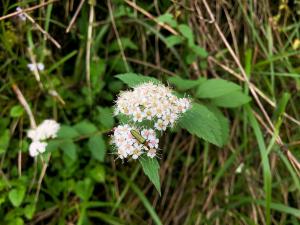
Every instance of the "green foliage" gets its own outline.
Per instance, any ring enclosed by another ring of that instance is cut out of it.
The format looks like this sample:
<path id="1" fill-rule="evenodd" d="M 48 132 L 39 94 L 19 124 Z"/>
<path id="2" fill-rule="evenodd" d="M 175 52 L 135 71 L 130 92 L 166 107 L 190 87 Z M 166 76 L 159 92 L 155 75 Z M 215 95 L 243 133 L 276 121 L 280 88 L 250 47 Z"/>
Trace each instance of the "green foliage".
<path id="1" fill-rule="evenodd" d="M 122 46 L 124 50 L 127 49 L 138 50 L 138 48 L 136 44 L 132 42 L 129 38 L 125 37 L 121 37 L 120 39 Z M 108 51 L 111 52 L 115 51 L 119 51 L 119 46 L 117 40 L 115 41 L 108 47 Z"/>
<path id="2" fill-rule="evenodd" d="M 113 128 L 115 122 L 114 119 L 113 114 L 113 110 L 111 108 L 107 107 L 97 107 L 98 114 L 96 118 L 101 124 L 104 128 L 111 129 Z"/>
<path id="3" fill-rule="evenodd" d="M 91 152 L 93 158 L 101 162 L 105 161 L 104 160 L 105 155 L 106 151 L 106 145 L 103 139 L 102 135 L 95 135 L 91 137 L 90 137 L 88 141 L 88 147 Z"/>
<path id="4" fill-rule="evenodd" d="M 197 90 L 196 97 L 201 98 L 213 98 L 220 97 L 227 94 L 231 93 L 235 91 L 240 91 L 241 89 L 242 88 L 234 83 L 221 79 L 209 79 L 201 84 L 198 88 Z"/>
<path id="5" fill-rule="evenodd" d="M 159 175 L 159 164 L 157 160 L 158 159 L 146 157 L 144 158 L 140 158 L 139 161 L 141 164 L 144 172 L 149 178 L 151 182 L 152 182 L 159 193 L 161 196 L 161 191 Z"/>
<path id="6" fill-rule="evenodd" d="M 64 157 L 66 157 L 66 161 L 67 160 L 70 162 L 75 162 L 77 158 L 77 153 L 76 146 L 73 142 L 72 140 L 68 139 L 64 140 L 61 144 L 60 142 L 59 148 L 63 151 Z"/>
<path id="7" fill-rule="evenodd" d="M 24 209 L 24 214 L 26 218 L 30 220 L 31 219 L 33 218 L 36 208 L 37 207 L 33 204 L 28 204 Z"/>
<path id="8" fill-rule="evenodd" d="M 16 1 L 2 0 L 0 9 L 0 75 L 0 224 L 11 225 L 36 224 L 159 224 L 215 224 L 220 222 L 224 224 L 299 224 L 300 211 L 299 206 L 300 181 L 295 166 L 299 160 L 299 91 L 300 87 L 299 64 L 299 8 L 295 1 L 246 1 L 206 1 L 216 20 L 211 20 L 208 9 L 201 3 L 192 4 L 188 1 L 127 1 L 115 0 L 96 5 L 94 1 L 84 1 L 80 9 L 78 1 L 55 1 L 26 12 L 35 22 L 20 20 L 19 16 L 1 17 L 16 12 L 17 5 L 25 9 L 38 5 L 37 1 Z M 123 161 L 115 159 L 108 132 L 119 123 L 128 122 L 131 118 L 113 118 L 113 102 L 121 91 L 144 82 L 157 82 L 171 86 L 177 96 L 185 96 L 192 100 L 193 106 L 181 119 L 175 127 L 161 137 L 157 159 L 142 158 L 138 161 Z M 48 141 L 47 152 L 34 159 L 28 155 L 31 140 L 26 136 L 30 125 L 29 117 L 12 85 L 17 85 L 32 111 L 33 116 L 37 122 L 52 117 L 62 125 L 57 138 Z M 271 128 L 256 101 L 251 101 L 248 84 L 242 81 L 243 69 L 257 92 L 262 105 L 274 124 L 274 134 L 269 135 Z M 26 65 L 33 60 L 45 64 L 45 70 L 39 71 L 40 83 Z M 79 12 L 69 32 L 65 31 L 78 6 Z M 282 150 L 276 142 L 279 136 L 292 155 Z M 56 47 L 50 36 L 60 44 L 61 48 Z M 216 24 L 224 35 L 225 39 L 221 37 Z M 36 28 L 38 24 L 45 32 Z"/>
<path id="9" fill-rule="evenodd" d="M 1 133 L 0 134 L 0 154 L 5 152 L 9 144 L 10 138 L 10 133 L 8 129 L 6 129 Z"/>
<path id="10" fill-rule="evenodd" d="M 239 91 L 235 91 L 230 93 L 229 93 L 222 96 L 218 97 L 212 99 L 212 103 L 217 106 L 229 108 L 233 108 L 241 106 L 247 103 L 251 100 L 251 98 L 245 94 Z"/>
<path id="11" fill-rule="evenodd" d="M 178 27 L 178 29 L 181 33 L 188 41 L 188 44 L 191 48 L 194 44 L 194 36 L 193 32 L 189 26 L 185 24 L 180 24 Z"/>
<path id="12" fill-rule="evenodd" d="M 84 201 L 88 201 L 91 196 L 93 191 L 93 187 L 92 182 L 89 178 L 87 178 L 83 180 L 78 182 L 75 187 L 75 191 L 76 195 L 82 199 Z"/>
<path id="13" fill-rule="evenodd" d="M 224 143 L 221 124 L 219 121 L 218 117 L 205 106 L 197 103 L 194 103 L 191 109 L 186 112 L 182 117 L 179 122 L 179 126 L 187 130 L 192 134 L 194 134 L 199 137 L 209 142 L 221 147 Z"/>
<path id="14" fill-rule="evenodd" d="M 184 39 L 183 37 L 176 35 L 171 35 L 166 38 L 167 47 L 171 48 L 172 47 L 174 46 L 182 43 Z"/>
<path id="15" fill-rule="evenodd" d="M 25 197 L 26 189 L 24 186 L 20 185 L 18 187 L 13 189 L 9 191 L 8 196 L 8 197 L 10 201 L 13 205 L 15 207 L 19 207 L 23 201 L 24 197 Z"/>
<path id="16" fill-rule="evenodd" d="M 24 111 L 23 107 L 19 106 L 21 105 L 17 105 L 13 107 L 12 107 L 10 111 L 10 116 L 13 117 L 21 117 L 23 115 Z"/>
<path id="17" fill-rule="evenodd" d="M 114 76 L 121 80 L 130 87 L 133 87 L 146 82 L 160 83 L 157 79 L 150 77 L 144 76 L 139 74 L 131 73 L 127 73 L 125 74 L 121 74 Z"/>
<path id="18" fill-rule="evenodd" d="M 184 79 L 178 76 L 174 76 L 176 77 L 172 77 L 168 78 L 168 82 L 173 85 L 176 86 L 177 89 L 181 91 L 185 91 L 198 87 L 201 83 L 205 82 L 205 79 L 200 77 L 196 80 L 194 80 Z"/>
<path id="19" fill-rule="evenodd" d="M 165 23 L 171 26 L 172 27 L 176 27 L 177 25 L 177 23 L 175 19 L 174 21 L 173 15 L 169 13 L 166 13 L 156 18 L 157 20 L 157 21 Z"/>
<path id="20" fill-rule="evenodd" d="M 80 135 L 76 129 L 70 126 L 64 125 L 62 125 L 59 130 L 57 135 L 59 138 L 66 139 L 70 139 L 75 138 L 80 136 Z"/>
<path id="21" fill-rule="evenodd" d="M 89 135 L 97 131 L 97 127 L 92 123 L 86 120 L 85 120 L 83 121 L 82 121 L 78 123 L 74 126 L 75 130 L 81 135 Z"/>
<path id="22" fill-rule="evenodd" d="M 196 97 L 202 99 L 210 99 L 212 104 L 219 107 L 232 108 L 238 107 L 243 105 L 249 102 L 251 99 L 248 95 L 244 94 L 241 90 L 241 87 L 234 83 L 221 79 L 208 79 L 200 84 L 197 89 L 196 93 Z"/>

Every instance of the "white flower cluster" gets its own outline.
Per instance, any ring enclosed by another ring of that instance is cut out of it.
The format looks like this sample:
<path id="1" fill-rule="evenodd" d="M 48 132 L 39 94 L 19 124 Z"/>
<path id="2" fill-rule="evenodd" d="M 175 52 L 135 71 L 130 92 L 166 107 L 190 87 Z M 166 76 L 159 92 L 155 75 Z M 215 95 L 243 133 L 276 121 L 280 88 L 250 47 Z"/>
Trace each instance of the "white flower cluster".
<path id="1" fill-rule="evenodd" d="M 47 119 L 49 120 L 44 120 L 40 125 L 35 128 L 28 131 L 27 135 L 31 140 L 32 138 L 32 142 L 29 147 L 29 152 L 32 157 L 34 157 L 41 153 L 45 152 L 47 144 L 46 140 L 51 138 L 55 138 L 60 128 L 60 125 L 55 120 Z"/>
<path id="2" fill-rule="evenodd" d="M 38 63 L 36 64 L 31 63 L 27 64 L 27 66 L 28 67 L 30 71 L 37 71 L 35 70 L 43 71 L 45 67 L 43 63 Z"/>
<path id="3" fill-rule="evenodd" d="M 116 107 L 115 114 L 117 115 L 121 113 L 132 117 L 134 122 L 141 122 L 144 120 L 149 120 L 154 122 L 154 126 L 157 130 L 162 131 L 166 130 L 168 127 L 172 127 L 180 116 L 180 115 L 186 111 L 190 108 L 190 100 L 187 98 L 179 98 L 173 94 L 171 89 L 160 84 L 155 84 L 150 82 L 140 85 L 136 87 L 131 91 L 126 91 L 121 93 L 116 102 Z"/>
<path id="4" fill-rule="evenodd" d="M 149 82 L 135 87 L 132 91 L 128 91 L 122 92 L 116 101 L 115 115 L 123 114 L 132 119 L 132 120 L 138 128 L 127 124 L 123 125 L 120 125 L 114 129 L 114 133 L 112 139 L 113 144 L 116 145 L 118 157 L 122 159 L 129 157 L 136 159 L 140 156 L 145 153 L 148 157 L 153 158 L 156 156 L 159 140 L 156 136 L 156 131 L 165 131 L 168 127 L 172 127 L 181 115 L 189 109 L 191 104 L 189 98 L 179 98 L 173 94 L 171 89 L 160 84 L 156 84 Z M 152 129 L 139 128 L 140 123 L 146 121 L 150 122 Z"/>
<path id="5" fill-rule="evenodd" d="M 141 155 L 144 153 L 146 153 L 148 157 L 153 158 L 156 156 L 156 152 L 158 147 L 159 140 L 156 136 L 155 130 L 151 129 L 143 129 L 139 135 L 144 139 L 144 143 L 140 143 L 138 139 L 137 138 L 133 136 L 132 131 L 138 131 L 138 129 L 134 127 L 128 126 L 130 125 L 119 125 L 118 127 L 114 128 L 114 134 L 112 140 L 112 141 L 115 145 L 117 148 L 117 153 L 119 158 L 122 159 L 129 157 L 136 159 Z"/>

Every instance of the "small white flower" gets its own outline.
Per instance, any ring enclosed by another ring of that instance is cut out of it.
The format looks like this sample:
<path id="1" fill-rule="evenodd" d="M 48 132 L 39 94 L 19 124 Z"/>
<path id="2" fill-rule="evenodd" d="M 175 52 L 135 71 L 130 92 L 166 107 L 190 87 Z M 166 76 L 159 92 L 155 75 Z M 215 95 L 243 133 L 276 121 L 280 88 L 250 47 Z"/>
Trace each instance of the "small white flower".
<path id="1" fill-rule="evenodd" d="M 159 121 L 158 119 L 154 126 L 157 130 L 161 131 L 166 130 L 166 126 L 163 120 L 159 119 Z"/>
<path id="2" fill-rule="evenodd" d="M 241 173 L 244 167 L 244 163 L 243 162 L 236 168 L 235 172 L 239 174 L 240 173 Z"/>
<path id="3" fill-rule="evenodd" d="M 165 112 L 163 106 L 161 105 L 157 107 L 156 110 L 156 116 L 160 118 L 161 117 L 163 116 Z"/>
<path id="4" fill-rule="evenodd" d="M 118 154 L 119 158 L 124 159 L 125 157 L 126 159 L 128 155 L 125 149 L 123 149 L 119 148 L 118 150 Z"/>
<path id="5" fill-rule="evenodd" d="M 142 122 L 142 121 L 144 117 L 144 116 L 143 112 L 139 111 L 135 111 L 137 112 L 134 112 L 133 116 L 133 120 L 136 122 Z"/>
<path id="6" fill-rule="evenodd" d="M 142 153 L 141 149 L 137 148 L 133 150 L 132 158 L 136 160 Z"/>
<path id="7" fill-rule="evenodd" d="M 57 135 L 58 130 L 60 129 L 60 125 L 54 120 L 48 119 L 49 120 L 44 120 L 39 126 L 34 129 L 30 129 L 26 135 L 34 141 L 38 141 L 45 140 L 51 138 L 55 138 Z"/>
<path id="8" fill-rule="evenodd" d="M 31 143 L 29 147 L 29 152 L 30 156 L 34 157 L 41 153 L 44 153 L 46 149 L 47 144 L 48 143 L 44 142 L 35 141 Z"/>
<path id="9" fill-rule="evenodd" d="M 54 138 L 56 137 L 58 132 L 60 128 L 60 124 L 55 121 L 56 120 L 46 119 L 48 120 L 44 120 L 39 126 L 40 131 L 44 133 L 44 137 L 47 139 L 50 138 Z"/>
<path id="10" fill-rule="evenodd" d="M 45 67 L 43 63 L 37 63 L 37 67 L 39 71 L 43 71 Z"/>
<path id="11" fill-rule="evenodd" d="M 148 108 L 147 108 L 144 112 L 146 119 L 151 120 L 153 119 L 151 118 L 153 118 L 155 114 L 153 112 L 153 110 L 152 110 Z"/>
<path id="12" fill-rule="evenodd" d="M 26 17 L 24 13 L 19 13 L 21 14 L 18 14 L 19 19 L 23 21 L 26 21 Z M 21 7 L 17 7 L 16 10 L 17 12 L 21 12 L 22 10 L 22 8 Z"/>
<path id="13" fill-rule="evenodd" d="M 45 67 L 43 63 L 38 63 L 36 64 L 31 63 L 27 64 L 27 66 L 28 67 L 30 71 L 37 71 L 35 70 L 43 71 Z"/>
<path id="14" fill-rule="evenodd" d="M 151 149 L 147 152 L 147 156 L 151 158 L 154 158 L 156 155 L 156 149 Z"/>
<path id="15" fill-rule="evenodd" d="M 151 148 L 156 148 L 157 150 L 159 141 L 156 137 L 155 139 L 152 139 L 148 141 L 148 146 Z"/>
<path id="16" fill-rule="evenodd" d="M 52 120 L 44 120 L 41 124 L 34 129 L 30 129 L 27 134 L 27 135 L 32 141 L 32 142 L 29 147 L 29 152 L 32 157 L 36 157 L 39 153 L 43 153 L 45 151 L 47 144 L 46 140 L 51 138 L 55 138 L 57 135 L 57 133 L 60 128 L 60 126 L 56 121 Z"/>

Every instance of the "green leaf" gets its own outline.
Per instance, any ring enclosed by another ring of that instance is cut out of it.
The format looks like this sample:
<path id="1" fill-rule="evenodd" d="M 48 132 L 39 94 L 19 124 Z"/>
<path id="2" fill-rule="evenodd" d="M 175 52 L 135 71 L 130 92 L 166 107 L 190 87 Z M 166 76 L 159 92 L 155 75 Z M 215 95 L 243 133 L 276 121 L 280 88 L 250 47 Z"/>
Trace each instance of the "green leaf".
<path id="1" fill-rule="evenodd" d="M 22 218 L 18 217 L 15 217 L 17 218 L 13 218 L 12 221 L 11 219 L 7 225 L 24 225 L 24 222 Z"/>
<path id="2" fill-rule="evenodd" d="M 6 196 L 1 196 L 0 199 L 0 207 L 6 200 Z"/>
<path id="3" fill-rule="evenodd" d="M 191 133 L 207 141 L 220 147 L 223 146 L 223 138 L 221 125 L 219 121 L 219 120 L 214 113 L 209 110 L 206 106 L 197 103 L 193 103 L 192 108 L 183 114 L 179 121 L 179 125 L 180 127 L 185 129 Z"/>
<path id="4" fill-rule="evenodd" d="M 23 107 L 19 105 L 15 105 L 17 106 L 13 106 L 10 111 L 10 116 L 13 117 L 18 118 L 16 117 L 21 117 L 23 115 L 24 111 Z"/>
<path id="5" fill-rule="evenodd" d="M 265 202 L 266 212 L 265 210 L 266 216 L 266 224 L 270 224 L 271 220 L 271 212 L 272 192 L 272 174 L 271 170 L 270 165 L 267 148 L 265 144 L 265 139 L 258 122 L 252 112 L 252 108 L 248 105 L 247 104 L 245 108 L 248 114 L 250 123 L 253 129 L 261 156 L 261 160 L 263 171 L 264 190 L 265 198 Z"/>
<path id="6" fill-rule="evenodd" d="M 13 205 L 13 206 L 18 207 L 20 206 L 23 201 L 23 200 L 25 196 L 26 188 L 22 185 L 18 186 L 18 187 L 13 189 L 9 192 L 8 197 L 10 201 Z"/>
<path id="7" fill-rule="evenodd" d="M 74 126 L 74 127 L 79 134 L 82 135 L 88 135 L 93 133 L 97 131 L 97 127 L 95 125 L 88 121 L 83 121 L 79 123 Z"/>
<path id="8" fill-rule="evenodd" d="M 199 56 L 199 57 L 206 58 L 208 55 L 207 51 L 203 48 L 199 46 L 195 45 L 190 48 Z"/>
<path id="9" fill-rule="evenodd" d="M 214 98 L 222 96 L 226 94 L 241 90 L 241 87 L 238 85 L 232 82 L 226 81 L 228 80 L 218 79 L 209 79 L 201 84 L 198 89 L 196 95 L 196 97 L 201 98 Z"/>
<path id="10" fill-rule="evenodd" d="M 53 140 L 49 140 L 46 148 L 47 153 L 48 151 L 51 152 L 57 150 L 63 142 L 63 140 L 59 139 L 55 139 Z"/>
<path id="11" fill-rule="evenodd" d="M 243 105 L 249 102 L 251 99 L 250 97 L 240 91 L 236 91 L 219 97 L 217 98 L 212 99 L 212 103 L 217 106 L 221 107 L 230 108 L 238 107 Z"/>
<path id="12" fill-rule="evenodd" d="M 176 86 L 178 90 L 183 91 L 184 91 L 195 88 L 196 87 L 200 84 L 204 82 L 207 79 L 203 78 L 199 78 L 196 80 L 192 80 L 184 79 L 178 76 L 173 76 L 175 77 L 170 77 L 168 80 L 168 82 Z"/>
<path id="13" fill-rule="evenodd" d="M 197 56 L 195 52 L 191 51 L 190 51 L 186 53 L 185 56 L 185 62 L 189 65 L 193 63 L 194 63 L 197 58 Z"/>
<path id="14" fill-rule="evenodd" d="M 169 36 L 165 39 L 167 47 L 169 48 L 174 46 L 183 42 L 184 38 L 178 35 L 171 35 Z"/>
<path id="15" fill-rule="evenodd" d="M 288 104 L 289 99 L 290 101 L 291 95 L 291 94 L 287 92 L 284 92 L 280 98 L 276 106 L 276 109 L 274 113 L 273 112 L 273 117 L 275 121 L 279 119 L 284 113 Z"/>
<path id="16" fill-rule="evenodd" d="M 139 160 L 142 166 L 144 172 L 149 178 L 151 182 L 152 182 L 159 193 L 161 196 L 161 191 L 159 173 L 159 164 L 157 160 L 158 159 L 146 157 L 144 158 L 140 158 Z"/>
<path id="17" fill-rule="evenodd" d="M 93 93 L 97 93 L 101 91 L 105 84 L 102 79 L 103 76 L 105 71 L 105 67 L 106 65 L 104 60 L 97 58 L 98 59 L 94 59 L 91 61 L 90 70 L 90 76 L 92 87 Z"/>
<path id="18" fill-rule="evenodd" d="M 127 124 L 131 122 L 133 120 L 128 116 L 123 114 L 119 114 L 118 116 L 117 114 L 117 118 L 119 122 L 119 123 L 123 124 Z"/>
<path id="19" fill-rule="evenodd" d="M 75 128 L 71 127 L 72 126 L 62 125 L 59 130 L 57 134 L 58 139 L 59 138 L 68 139 L 76 138 L 80 136 L 80 135 Z"/>
<path id="20" fill-rule="evenodd" d="M 90 178 L 85 178 L 85 179 L 76 183 L 75 190 L 76 195 L 82 199 L 82 200 L 87 201 L 91 196 L 93 191 L 93 187 L 92 182 Z"/>
<path id="21" fill-rule="evenodd" d="M 108 89 L 112 92 L 114 93 L 118 93 L 122 88 L 123 90 L 124 85 L 122 81 L 116 80 L 112 80 L 114 81 L 109 81 L 108 85 Z"/>
<path id="22" fill-rule="evenodd" d="M 121 80 L 125 83 L 130 87 L 134 87 L 140 84 L 146 83 L 147 82 L 160 83 L 160 81 L 152 77 L 149 77 L 138 74 L 132 73 L 124 73 L 126 74 L 121 74 L 114 76 Z"/>
<path id="23" fill-rule="evenodd" d="M 160 15 L 161 16 L 157 17 L 157 21 L 168 24 L 169 25 L 172 27 L 176 27 L 177 26 L 177 22 L 178 21 L 174 20 L 173 15 L 169 13 L 164 13 L 166 14 Z"/>
<path id="24" fill-rule="evenodd" d="M 104 128 L 110 129 L 113 128 L 115 122 L 113 114 L 113 109 L 109 107 L 97 107 L 97 111 L 100 113 L 97 116 L 97 120 L 102 124 Z"/>
<path id="25" fill-rule="evenodd" d="M 186 38 L 187 38 L 189 47 L 195 46 L 194 45 L 194 39 L 193 32 L 189 26 L 185 24 L 180 24 L 178 27 L 178 29 L 182 35 Z"/>
<path id="26" fill-rule="evenodd" d="M 34 204 L 28 204 L 24 209 L 24 214 L 26 218 L 30 220 L 31 219 L 32 219 L 35 212 L 36 208 Z"/>
<path id="27" fill-rule="evenodd" d="M 152 219 L 156 225 L 162 225 L 162 223 L 160 219 L 155 210 L 155 209 L 149 201 L 148 199 L 145 195 L 143 191 L 139 189 L 139 188 L 132 180 L 125 176 L 121 173 L 117 174 L 123 179 L 130 185 L 132 189 L 137 195 L 143 204 L 145 208 L 148 212 Z"/>
<path id="28" fill-rule="evenodd" d="M 5 152 L 9 144 L 10 138 L 10 133 L 9 129 L 5 129 L 3 133 L 1 134 L 0 139 L 0 154 Z"/>
<path id="29" fill-rule="evenodd" d="M 219 122 L 220 123 L 222 136 L 223 144 L 224 145 L 228 142 L 229 136 L 229 121 L 217 107 L 213 106 L 208 106 L 209 110 L 215 115 Z"/>
<path id="30" fill-rule="evenodd" d="M 129 49 L 134 50 L 138 50 L 138 46 L 128 38 L 126 37 L 121 37 L 120 39 L 123 49 L 124 50 Z M 117 40 L 115 40 L 110 46 L 109 44 L 108 51 L 109 53 L 117 51 L 120 51 L 120 48 Z"/>
<path id="31" fill-rule="evenodd" d="M 73 142 L 72 140 L 66 139 L 68 140 L 64 140 L 59 146 L 59 147 L 67 157 L 73 161 L 75 161 L 77 159 L 77 155 L 76 146 Z"/>
<path id="32" fill-rule="evenodd" d="M 104 141 L 102 135 L 97 135 L 90 137 L 88 143 L 88 147 L 91 152 L 93 158 L 101 162 L 105 161 L 104 160 L 105 155 L 106 151 L 106 146 Z"/>
<path id="33" fill-rule="evenodd" d="M 90 177 L 95 181 L 97 182 L 101 182 L 101 183 L 105 181 L 105 167 L 102 165 L 99 164 L 97 165 L 93 168 L 88 170 L 89 176 Z"/>

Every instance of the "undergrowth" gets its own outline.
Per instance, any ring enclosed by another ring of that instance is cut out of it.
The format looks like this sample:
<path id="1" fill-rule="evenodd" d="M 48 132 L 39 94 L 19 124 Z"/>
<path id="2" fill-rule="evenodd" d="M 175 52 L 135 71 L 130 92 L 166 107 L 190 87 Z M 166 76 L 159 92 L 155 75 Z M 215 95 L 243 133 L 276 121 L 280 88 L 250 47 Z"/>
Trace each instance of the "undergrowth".
<path id="1" fill-rule="evenodd" d="M 88 1 L 19 1 L 1 0 L 0 19 L 0 224 L 165 224 L 299 224 L 300 208 L 299 100 L 300 70 L 299 58 L 300 48 L 299 18 L 300 4 L 298 0 L 284 1 L 233 1 L 132 1 L 128 0 Z M 175 128 L 164 133 L 160 140 L 160 155 L 156 158 L 160 167 L 159 172 L 161 196 L 144 173 L 141 165 L 135 160 L 116 160 L 108 133 L 121 121 L 113 116 L 113 106 L 119 93 L 129 88 L 131 80 L 121 79 L 119 74 L 134 74 L 150 77 L 172 87 L 177 94 L 191 98 L 196 108 L 180 121 Z M 29 155 L 30 140 L 26 137 L 34 122 L 38 124 L 51 117 L 62 124 L 57 139 L 50 141 L 45 156 L 33 158 Z M 43 63 L 44 69 L 31 71 L 27 64 Z M 23 17 L 16 15 L 18 5 L 23 11 Z"/>

